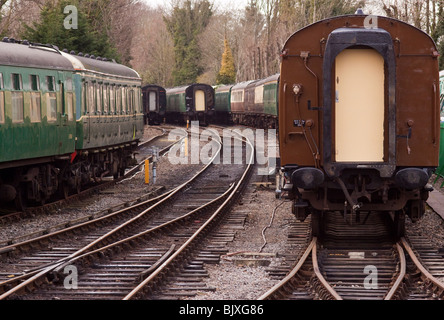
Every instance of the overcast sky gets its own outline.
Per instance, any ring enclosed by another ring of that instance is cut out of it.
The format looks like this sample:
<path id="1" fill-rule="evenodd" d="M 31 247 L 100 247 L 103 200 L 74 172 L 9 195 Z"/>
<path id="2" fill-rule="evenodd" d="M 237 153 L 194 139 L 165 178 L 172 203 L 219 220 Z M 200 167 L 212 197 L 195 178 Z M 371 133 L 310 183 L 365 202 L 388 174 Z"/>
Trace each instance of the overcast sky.
<path id="1" fill-rule="evenodd" d="M 230 9 L 233 10 L 243 10 L 248 4 L 249 0 L 208 0 L 214 4 L 214 9 L 217 11 L 226 11 Z M 174 4 L 182 0 L 142 0 L 150 6 L 156 8 L 154 7 L 160 6 L 166 9 L 172 8 L 173 4 Z M 367 4 L 363 11 L 367 14 L 375 14 L 379 15 L 382 14 L 381 10 L 375 10 L 374 5 Z M 373 1 L 367 1 L 367 3 L 371 3 Z"/>
<path id="2" fill-rule="evenodd" d="M 223 11 L 227 10 L 228 8 L 235 9 L 242 9 L 248 4 L 248 0 L 210 0 L 210 2 L 214 4 L 214 8 L 217 10 L 220 9 Z M 154 7 L 161 6 L 168 9 L 172 7 L 172 3 L 174 3 L 178 1 L 176 0 L 145 0 L 143 1 L 149 5 L 149 6 Z"/>

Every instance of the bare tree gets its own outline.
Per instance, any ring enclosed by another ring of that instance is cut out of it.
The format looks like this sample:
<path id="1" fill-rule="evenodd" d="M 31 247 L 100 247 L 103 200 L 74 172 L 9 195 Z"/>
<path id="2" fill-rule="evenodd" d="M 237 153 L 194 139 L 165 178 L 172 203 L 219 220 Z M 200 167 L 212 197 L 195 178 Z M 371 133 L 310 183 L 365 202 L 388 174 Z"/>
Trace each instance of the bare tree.
<path id="1" fill-rule="evenodd" d="M 200 35 L 198 43 L 202 54 L 201 57 L 201 62 L 204 67 L 204 73 L 198 78 L 198 82 L 207 83 L 211 84 L 216 83 L 216 77 L 219 71 L 221 64 L 220 60 L 224 49 L 224 38 L 226 34 L 228 39 L 231 33 L 232 34 L 231 28 L 232 20 L 232 16 L 227 12 L 213 16 L 209 24 L 206 28 L 204 32 Z"/>
<path id="2" fill-rule="evenodd" d="M 432 35 L 437 25 L 438 15 L 438 11 L 440 4 L 442 7 L 443 0 L 379 0 L 377 4 L 384 12 L 387 16 L 407 22 L 424 31 Z"/>
<path id="3" fill-rule="evenodd" d="M 18 39 L 23 31 L 24 25 L 25 23 L 30 24 L 40 19 L 40 12 L 47 0 L 1 0 L 0 3 L 1 16 L 0 27 L 0 34 L 13 38 Z"/>
<path id="4" fill-rule="evenodd" d="M 174 64 L 174 48 L 172 40 L 166 29 L 166 26 L 162 18 L 163 12 L 159 9 L 153 9 L 144 6 L 139 8 L 139 14 L 133 22 L 134 32 L 134 37 L 132 42 L 131 53 L 132 58 L 131 63 L 133 67 L 141 73 L 144 83 L 157 84 L 167 87 L 172 86 L 173 82 L 172 77 L 172 72 Z"/>

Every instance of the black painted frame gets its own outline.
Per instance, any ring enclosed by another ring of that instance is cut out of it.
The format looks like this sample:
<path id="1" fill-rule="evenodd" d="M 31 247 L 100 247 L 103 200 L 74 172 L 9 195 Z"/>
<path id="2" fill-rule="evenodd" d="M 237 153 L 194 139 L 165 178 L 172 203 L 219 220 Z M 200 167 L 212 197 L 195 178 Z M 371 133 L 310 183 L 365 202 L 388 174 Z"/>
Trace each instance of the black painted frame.
<path id="1" fill-rule="evenodd" d="M 344 169 L 374 169 L 379 171 L 381 177 L 391 177 L 395 171 L 396 167 L 396 67 L 393 41 L 390 34 L 385 29 L 347 28 L 340 28 L 333 31 L 328 38 L 325 49 L 323 67 L 324 72 L 323 87 L 323 122 L 324 126 L 323 135 L 323 149 L 324 169 L 329 177 L 339 177 Z M 372 162 L 358 163 L 354 162 L 335 162 L 332 157 L 332 110 L 334 101 L 332 100 L 334 87 L 332 87 L 332 81 L 335 59 L 344 49 L 360 46 L 374 49 L 382 56 L 385 62 L 386 74 L 387 96 L 388 106 L 388 119 L 386 119 L 388 127 L 388 149 L 386 161 L 374 163 Z"/>

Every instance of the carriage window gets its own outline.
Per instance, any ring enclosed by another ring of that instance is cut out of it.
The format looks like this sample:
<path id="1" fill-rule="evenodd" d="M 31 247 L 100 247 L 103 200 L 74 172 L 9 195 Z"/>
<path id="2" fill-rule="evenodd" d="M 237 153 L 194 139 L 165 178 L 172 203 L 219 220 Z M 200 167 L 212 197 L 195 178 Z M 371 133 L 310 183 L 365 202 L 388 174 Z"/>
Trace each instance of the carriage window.
<path id="1" fill-rule="evenodd" d="M 127 107 L 127 89 L 126 87 L 122 87 L 121 89 L 122 95 L 121 93 L 122 99 L 122 113 L 126 113 Z"/>
<path id="2" fill-rule="evenodd" d="M 68 121 L 72 121 L 74 119 L 73 104 L 73 93 L 71 92 L 67 92 L 66 95 L 66 104 L 68 117 Z"/>
<path id="3" fill-rule="evenodd" d="M 135 107 L 136 113 L 141 112 L 141 107 L 140 109 L 141 101 L 141 90 L 140 88 L 136 88 L 135 101 Z"/>
<path id="4" fill-rule="evenodd" d="M 12 89 L 15 90 L 22 90 L 22 79 L 21 74 L 13 74 L 11 75 L 12 79 Z"/>
<path id="5" fill-rule="evenodd" d="M 128 94 L 128 111 L 133 114 L 134 108 L 135 93 L 134 89 L 129 89 Z"/>
<path id="6" fill-rule="evenodd" d="M 40 90 L 39 77 L 38 75 L 30 75 L 30 79 L 31 89 L 33 91 L 38 91 Z"/>
<path id="7" fill-rule="evenodd" d="M 12 74 L 11 77 L 13 90 L 17 90 L 18 91 L 12 91 L 11 94 L 12 119 L 13 123 L 23 122 L 24 121 L 23 98 L 23 92 L 19 91 L 20 90 L 22 90 L 22 79 L 21 74 Z"/>
<path id="8" fill-rule="evenodd" d="M 37 75 L 30 75 L 29 80 L 30 78 L 30 84 L 32 92 L 30 94 L 31 101 L 30 106 L 30 118 L 32 123 L 40 122 L 41 120 L 41 95 L 39 91 L 40 89 L 39 76 Z"/>
<path id="9" fill-rule="evenodd" d="M 231 99 L 232 102 L 242 102 L 244 101 L 243 92 L 244 91 L 234 91 L 236 92 L 232 92 Z"/>
<path id="10" fill-rule="evenodd" d="M 54 76 L 47 76 L 46 78 L 46 82 L 47 90 L 50 91 L 56 91 L 55 88 L 55 80 Z"/>
<path id="11" fill-rule="evenodd" d="M 124 88 L 118 87 L 116 91 L 116 113 L 118 113 L 119 114 L 122 110 L 121 105 L 122 107 L 122 89 Z"/>
<path id="12" fill-rule="evenodd" d="M 19 122 L 23 122 L 24 118 L 23 105 L 23 92 L 12 92 L 12 121 L 15 123 Z"/>
<path id="13" fill-rule="evenodd" d="M 115 113 L 115 93 L 114 86 L 110 86 L 109 91 L 110 89 L 109 99 L 109 103 L 110 113 L 113 114 Z"/>
<path id="14" fill-rule="evenodd" d="M 41 120 L 41 96 L 40 92 L 31 92 L 31 99 L 30 114 L 31 122 L 40 122 Z"/>
<path id="15" fill-rule="evenodd" d="M 109 87 L 108 85 L 104 85 L 103 90 L 103 112 L 106 114 L 108 114 L 108 103 L 109 91 Z"/>
<path id="16" fill-rule="evenodd" d="M 46 93 L 47 115 L 47 120 L 50 121 L 56 121 L 57 119 L 57 100 L 56 93 L 54 92 L 50 92 Z"/>
<path id="17" fill-rule="evenodd" d="M 102 111 L 102 100 L 103 88 L 101 84 L 97 84 L 96 87 L 96 94 L 97 106 L 96 111 L 99 113 L 103 112 Z"/>
<path id="18" fill-rule="evenodd" d="M 95 112 L 94 94 L 94 87 L 93 83 L 89 83 L 88 85 L 87 96 L 87 102 L 89 113 L 91 114 Z"/>
<path id="19" fill-rule="evenodd" d="M 51 122 L 57 120 L 57 96 L 55 90 L 55 80 L 54 76 L 46 76 L 45 82 L 46 86 L 46 90 L 51 91 L 46 93 L 46 103 L 47 117 L 47 121 Z"/>

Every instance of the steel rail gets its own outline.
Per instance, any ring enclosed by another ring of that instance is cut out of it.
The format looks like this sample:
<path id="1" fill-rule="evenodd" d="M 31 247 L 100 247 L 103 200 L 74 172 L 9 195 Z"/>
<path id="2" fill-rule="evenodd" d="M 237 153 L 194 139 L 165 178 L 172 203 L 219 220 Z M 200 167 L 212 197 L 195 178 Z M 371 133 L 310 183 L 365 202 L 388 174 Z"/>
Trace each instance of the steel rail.
<path id="1" fill-rule="evenodd" d="M 131 168 L 127 172 L 124 176 L 114 180 L 105 181 L 99 184 L 90 187 L 84 190 L 77 194 L 72 195 L 65 199 L 62 199 L 47 203 L 43 205 L 34 207 L 30 207 L 23 211 L 9 213 L 4 215 L 0 216 L 0 224 L 5 223 L 12 220 L 18 220 L 33 213 L 44 210 L 51 210 L 51 208 L 56 208 L 62 205 L 68 201 L 86 196 L 97 190 L 103 189 L 127 179 L 129 175 L 130 175 L 138 169 L 144 161 L 144 160 Z M 155 136 L 148 140 L 142 142 L 138 144 L 138 148 L 142 147 L 166 135 L 167 130 L 163 129 L 157 128 L 155 129 L 162 130 L 162 134 Z M 172 148 L 170 147 L 176 143 L 178 143 L 184 138 L 182 138 L 165 148 L 160 151 L 160 153 L 164 153 L 165 149 Z M 153 156 L 150 156 L 145 159 L 149 159 Z"/>
<path id="2" fill-rule="evenodd" d="M 270 299 L 280 290 L 296 276 L 300 269 L 306 261 L 309 255 L 310 254 L 317 243 L 317 239 L 313 238 L 309 245 L 302 256 L 299 260 L 295 267 L 288 274 L 288 275 L 257 299 L 260 300 L 265 300 Z"/>
<path id="3" fill-rule="evenodd" d="M 44 235 L 40 236 L 27 240 L 19 242 L 6 246 L 0 247 L 0 255 L 4 253 L 10 252 L 15 250 L 20 247 L 35 242 L 47 239 L 53 236 L 56 236 L 69 231 L 86 226 L 86 225 L 98 222 L 104 219 L 112 217 L 121 213 L 147 204 L 148 203 L 156 201 L 166 196 L 176 189 L 172 189 L 156 197 L 138 203 L 132 206 L 119 210 L 107 215 L 104 215 L 98 218 L 90 218 L 97 214 L 94 214 L 87 217 L 88 221 L 74 225 L 73 226 L 71 221 L 67 222 L 72 226 L 50 233 L 45 233 Z M 158 152 L 162 154 L 169 150 L 173 146 L 183 140 L 187 136 L 185 136 L 170 144 Z M 125 178 L 134 172 L 134 171 L 139 169 L 141 165 L 143 165 L 145 160 L 143 160 L 137 165 L 130 169 L 125 175 Z M 151 142 L 165 135 L 165 132 L 161 135 L 153 138 L 143 143 L 146 144 Z M 147 159 L 153 158 L 150 156 L 146 158 Z M 24 237 L 32 236 L 30 235 L 25 235 Z M 117 181 L 118 183 L 122 182 L 122 180 Z M 84 218 L 83 218 L 77 220 L 85 220 Z"/>
<path id="4" fill-rule="evenodd" d="M 227 196 L 227 194 L 231 192 L 234 186 L 233 184 L 226 192 L 218 197 L 203 205 L 179 217 L 173 219 L 169 221 L 141 232 L 133 235 L 124 239 L 114 242 L 113 243 L 75 257 L 57 266 L 54 270 L 54 272 L 59 273 L 61 272 L 61 269 L 68 265 L 72 264 L 78 260 L 114 247 L 131 241 L 159 230 L 168 228 L 173 224 L 177 223 L 191 216 L 205 208 L 208 207 L 217 202 L 221 199 Z"/>
<path id="5" fill-rule="evenodd" d="M 396 245 L 397 250 L 400 261 L 400 271 L 399 275 L 397 279 L 390 290 L 384 298 L 384 300 L 389 300 L 393 299 L 394 294 L 396 293 L 400 286 L 406 275 L 406 263 L 405 254 L 402 247 L 399 241 Z"/>
<path id="6" fill-rule="evenodd" d="M 145 160 L 150 160 L 154 157 L 151 155 L 142 160 L 136 165 L 128 170 L 125 174 L 123 178 L 116 181 L 116 183 L 120 183 L 124 181 L 125 180 L 129 179 L 128 177 L 132 174 L 138 171 L 141 166 L 145 164 Z M 174 145 L 179 143 L 183 140 L 189 135 L 187 133 L 184 129 L 184 136 L 168 145 L 159 151 L 159 154 L 162 155 L 172 148 Z M 165 131 L 160 135 L 156 136 L 149 140 L 145 141 L 141 144 L 139 144 L 139 148 L 144 146 L 146 144 L 151 143 L 155 140 L 159 139 L 166 135 L 166 131 Z"/>
<path id="7" fill-rule="evenodd" d="M 87 221 L 73 225 L 71 221 L 68 222 L 71 226 L 66 227 L 66 228 L 49 233 L 27 240 L 19 242 L 6 246 L 0 247 L 0 255 L 6 253 L 17 250 L 18 248 L 37 242 L 48 239 L 55 236 L 58 236 L 64 233 L 72 231 L 76 229 L 80 228 L 111 218 L 120 214 L 139 207 L 149 204 L 149 203 L 158 201 L 174 192 L 179 187 L 177 187 L 153 198 L 143 201 L 137 203 L 133 205 L 96 218 L 93 218 L 95 214 L 91 215 L 87 217 L 88 221 Z M 186 136 L 178 140 L 164 148 L 159 152 L 164 153 L 174 145 L 178 143 L 186 137 Z M 145 142 L 146 143 L 150 142 L 162 136 L 156 136 L 150 140 Z M 138 168 L 143 162 L 142 160 L 136 167 Z"/>
<path id="8" fill-rule="evenodd" d="M 249 145 L 252 151 L 250 155 L 250 158 L 247 162 L 247 166 L 243 174 L 237 183 L 235 184 L 233 189 L 228 197 L 211 216 L 181 247 L 154 271 L 143 281 L 127 295 L 122 300 L 130 300 L 134 298 L 151 282 L 160 274 L 165 270 L 183 253 L 188 249 L 189 245 L 194 242 L 197 237 L 208 227 L 228 204 L 232 199 L 246 179 L 249 173 L 253 166 L 254 152 L 254 147 L 250 141 L 247 137 L 241 138 Z"/>
<path id="9" fill-rule="evenodd" d="M 67 262 L 87 252 L 104 240 L 130 224 L 138 220 L 152 210 L 167 201 L 198 177 L 212 165 L 213 161 L 220 153 L 222 145 L 219 141 L 213 140 L 218 144 L 219 148 L 207 164 L 191 178 L 176 188 L 168 195 L 136 216 L 130 219 L 87 245 L 68 256 L 63 258 L 39 270 L 35 270 L 30 277 L 8 291 L 0 295 L 0 300 L 2 300 L 17 292 L 18 292 L 50 272 L 65 264 Z M 252 163 L 252 159 L 250 159 L 250 163 Z M 253 157 L 253 151 L 251 155 Z"/>
<path id="10" fill-rule="evenodd" d="M 76 225 L 41 236 L 18 243 L 5 247 L 0 248 L 0 254 L 5 254 L 16 250 L 19 248 L 28 246 L 41 241 L 47 241 L 52 238 L 71 232 L 78 229 L 83 228 L 108 219 L 111 219 L 118 215 L 125 213 L 126 211 L 136 209 L 137 207 L 145 205 L 151 202 L 155 202 L 171 194 L 176 189 L 172 189 L 156 197 L 136 204 L 130 207 L 116 211 L 107 215 L 96 218 L 92 220 L 83 222 Z M 2 288 L 12 287 L 34 276 L 41 271 L 58 263 L 63 263 L 68 257 L 68 256 L 51 263 L 44 264 L 36 268 L 27 270 L 21 275 L 16 276 L 8 280 L 0 282 L 0 293 Z"/>
<path id="11" fill-rule="evenodd" d="M 437 287 L 441 290 L 444 291 L 444 283 L 439 280 L 435 277 L 424 267 L 415 254 L 413 250 L 407 241 L 403 236 L 401 240 L 403 246 L 418 269 L 433 285 Z"/>
<path id="12" fill-rule="evenodd" d="M 0 254 L 5 253 L 16 250 L 21 247 L 22 247 L 41 241 L 49 239 L 53 237 L 61 235 L 72 231 L 78 229 L 106 220 L 110 219 L 116 216 L 126 212 L 148 204 L 154 202 L 159 201 L 167 196 L 172 193 L 176 189 L 172 189 L 160 195 L 155 197 L 135 204 L 129 207 L 122 209 L 116 211 L 103 216 L 98 217 L 75 225 L 72 225 L 63 229 L 59 230 L 46 234 L 37 237 L 0 248 Z"/>
<path id="13" fill-rule="evenodd" d="M 332 297 L 337 300 L 343 300 L 341 296 L 333 289 L 323 276 L 320 271 L 318 263 L 317 254 L 317 245 L 313 246 L 312 257 L 313 268 L 316 275 L 316 276 L 319 280 L 323 286 Z M 316 239 L 316 237 L 313 238 Z"/>

